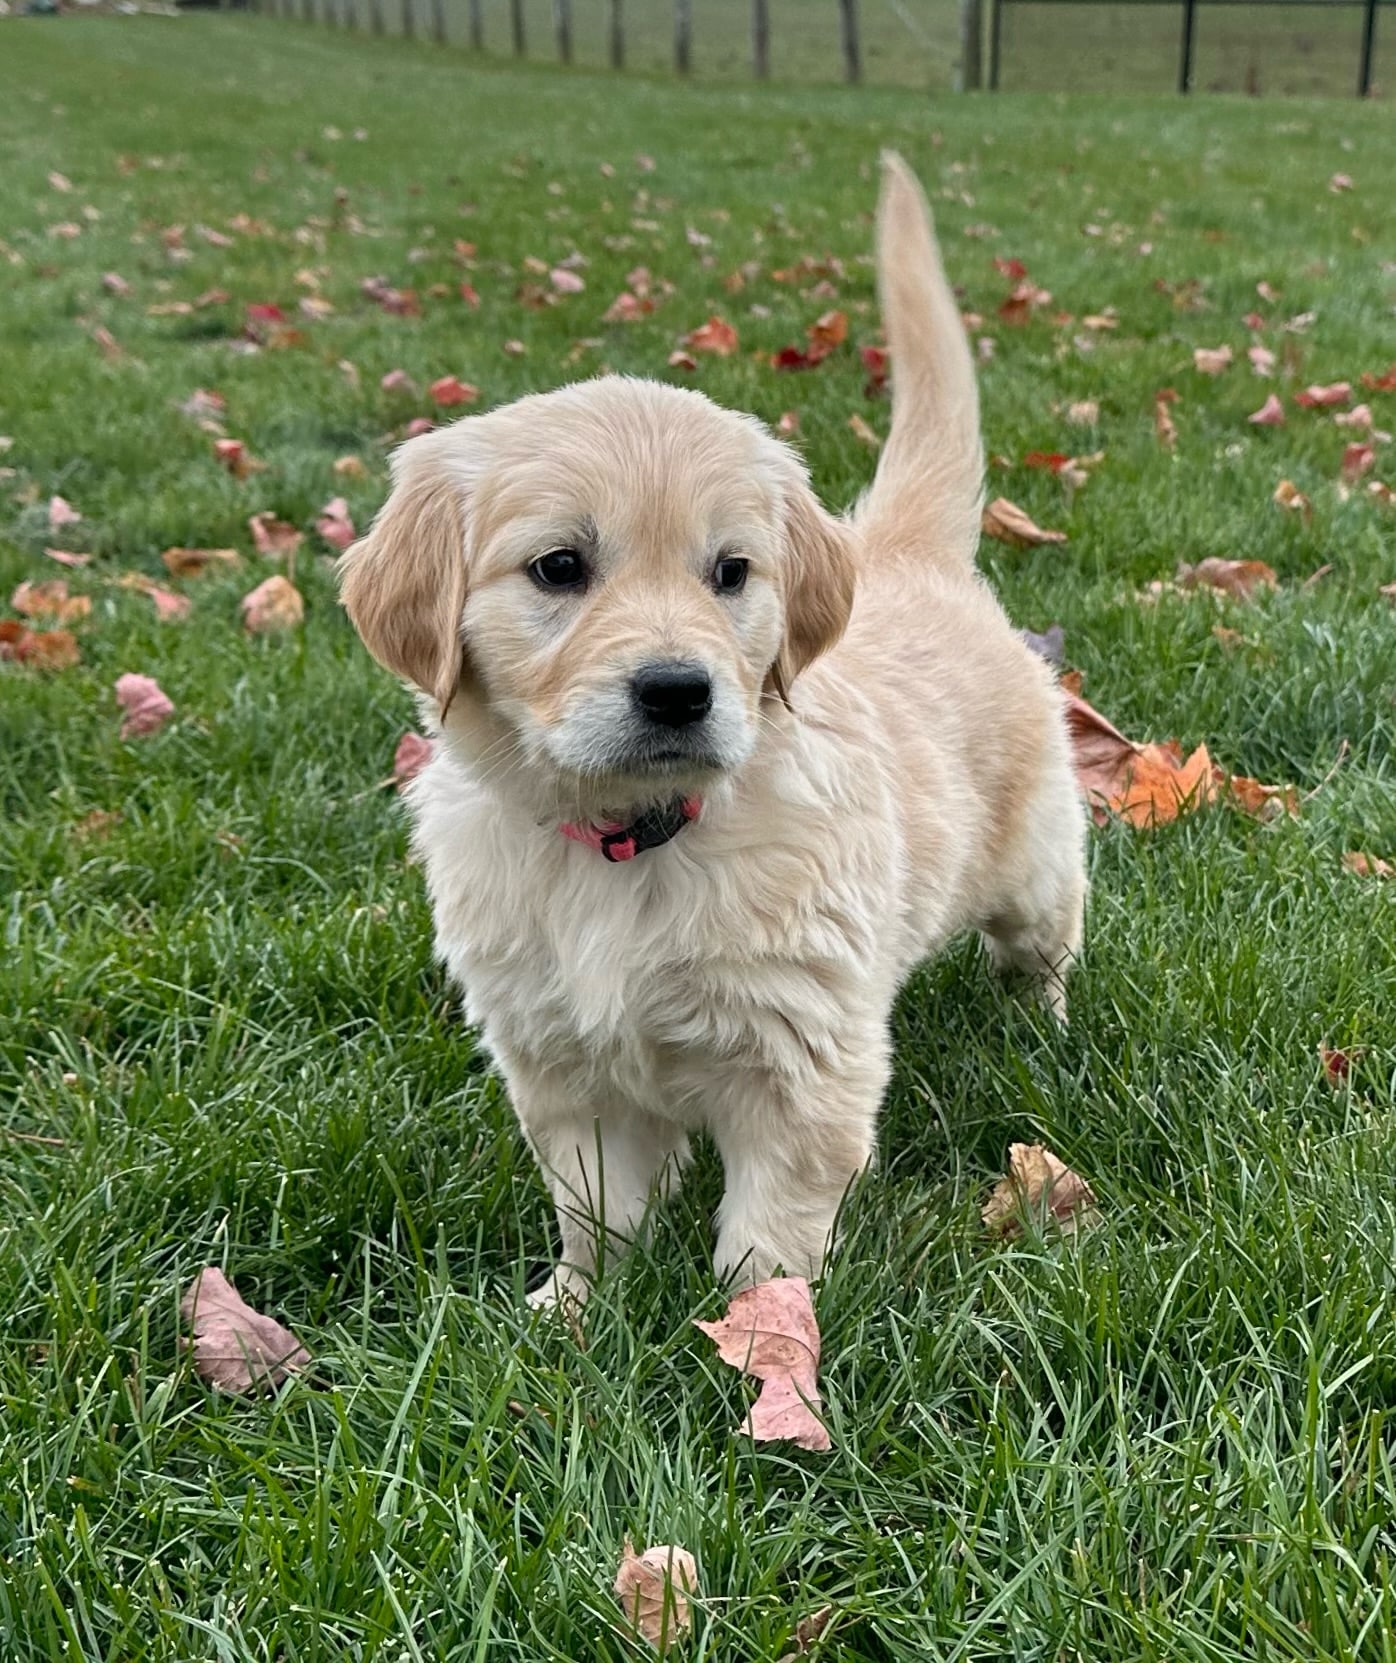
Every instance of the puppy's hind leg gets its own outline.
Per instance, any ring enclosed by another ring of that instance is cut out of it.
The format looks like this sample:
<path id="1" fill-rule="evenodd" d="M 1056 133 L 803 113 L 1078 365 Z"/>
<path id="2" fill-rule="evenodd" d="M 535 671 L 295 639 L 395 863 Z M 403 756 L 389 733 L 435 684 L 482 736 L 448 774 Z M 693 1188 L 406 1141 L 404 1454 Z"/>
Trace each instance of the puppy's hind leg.
<path id="1" fill-rule="evenodd" d="M 1064 874 L 1044 892 L 1026 895 L 991 919 L 982 934 L 994 967 L 1002 974 L 1018 973 L 1028 978 L 1038 998 L 1062 1024 L 1067 1022 L 1066 979 L 1081 950 L 1085 891 L 1085 875 L 1078 867 Z"/>

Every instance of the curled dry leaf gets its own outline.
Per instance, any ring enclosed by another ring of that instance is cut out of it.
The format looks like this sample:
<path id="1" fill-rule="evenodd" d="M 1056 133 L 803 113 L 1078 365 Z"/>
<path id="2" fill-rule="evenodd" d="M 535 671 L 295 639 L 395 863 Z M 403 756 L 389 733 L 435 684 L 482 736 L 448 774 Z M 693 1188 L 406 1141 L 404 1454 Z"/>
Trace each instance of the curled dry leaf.
<path id="1" fill-rule="evenodd" d="M 253 457 L 247 450 L 244 441 L 230 438 L 214 439 L 213 449 L 216 460 L 235 478 L 243 479 L 255 472 L 264 470 L 266 465 Z"/>
<path id="2" fill-rule="evenodd" d="M 736 329 L 718 315 L 712 315 L 707 321 L 690 332 L 684 339 L 684 344 L 693 352 L 711 353 L 723 357 L 731 356 L 738 350 L 739 340 Z"/>
<path id="3" fill-rule="evenodd" d="M 585 288 L 585 282 L 577 273 L 559 266 L 550 272 L 550 280 L 555 290 L 561 294 L 575 294 L 583 292 Z"/>
<path id="4" fill-rule="evenodd" d="M 192 1327 L 194 1338 L 191 1345 L 195 1366 L 202 1378 L 223 1391 L 246 1394 L 279 1386 L 290 1371 L 303 1370 L 312 1358 L 290 1331 L 247 1305 L 221 1270 L 209 1266 L 199 1272 L 181 1300 L 181 1315 Z"/>
<path id="5" fill-rule="evenodd" d="M 0 662 L 26 663 L 37 669 L 59 670 L 73 667 L 80 661 L 77 639 L 66 629 L 35 631 L 14 619 L 0 620 Z"/>
<path id="6" fill-rule="evenodd" d="M 1011 1144 L 1008 1176 L 999 1181 L 980 1213 L 988 1230 L 1007 1239 L 1022 1233 L 1025 1214 L 1044 1222 L 1054 1219 L 1066 1234 L 1097 1218 L 1094 1195 L 1089 1184 L 1042 1144 Z"/>
<path id="7" fill-rule="evenodd" d="M 335 497 L 325 504 L 315 523 L 317 532 L 327 542 L 342 552 L 354 542 L 356 534 L 352 520 L 349 515 L 346 500 L 342 497 Z"/>
<path id="8" fill-rule="evenodd" d="M 832 1447 L 829 1434 L 815 1412 L 821 1402 L 816 1384 L 821 1342 L 806 1278 L 786 1277 L 763 1282 L 734 1296 L 723 1319 L 711 1323 L 695 1319 L 695 1325 L 715 1342 L 722 1361 L 762 1381 L 762 1389 L 743 1427 L 756 1440 L 792 1439 L 806 1450 L 826 1450 Z"/>
<path id="9" fill-rule="evenodd" d="M 690 353 L 680 350 L 676 350 L 670 354 L 667 362 L 669 367 L 692 371 L 697 369 L 697 361 Z"/>
<path id="10" fill-rule="evenodd" d="M 1281 479 L 1274 492 L 1272 499 L 1275 504 L 1287 510 L 1297 512 L 1307 519 L 1311 513 L 1310 499 L 1303 493 L 1289 479 Z"/>
<path id="11" fill-rule="evenodd" d="M 175 711 L 173 703 L 153 678 L 134 673 L 125 673 L 113 684 L 116 699 L 124 714 L 119 735 L 122 739 L 155 734 Z"/>
<path id="12" fill-rule="evenodd" d="M 1195 349 L 1193 355 L 1195 368 L 1202 373 L 1214 376 L 1220 374 L 1232 365 L 1234 354 L 1229 344 L 1213 349 L 1201 348 Z"/>
<path id="13" fill-rule="evenodd" d="M 50 496 L 48 507 L 48 521 L 50 530 L 57 530 L 81 520 L 83 516 L 60 495 Z"/>
<path id="14" fill-rule="evenodd" d="M 1353 1067 L 1360 1062 L 1365 1054 L 1365 1049 L 1357 1048 L 1348 1050 L 1331 1048 L 1325 1043 L 1320 1043 L 1318 1050 L 1319 1057 L 1327 1082 L 1335 1088 L 1347 1081 Z"/>
<path id="15" fill-rule="evenodd" d="M 1278 581 L 1275 571 L 1266 563 L 1256 560 L 1244 560 L 1209 557 L 1193 565 L 1179 564 L 1176 575 L 1176 582 L 1185 589 L 1205 587 L 1221 591 L 1241 600 L 1250 599 L 1260 587 L 1275 589 Z"/>
<path id="16" fill-rule="evenodd" d="M 1317 384 L 1308 387 L 1294 396 L 1294 402 L 1302 408 L 1324 408 L 1345 405 L 1351 400 L 1351 386 L 1347 381 L 1343 381 L 1325 385 Z"/>
<path id="17" fill-rule="evenodd" d="M 1114 815 L 1141 829 L 1164 824 L 1216 797 L 1214 769 L 1204 745 L 1184 759 L 1177 744 L 1137 744 L 1128 739 L 1078 694 L 1066 693 L 1067 717 L 1078 781 L 1099 825 Z"/>
<path id="18" fill-rule="evenodd" d="M 1284 406 L 1276 394 L 1271 393 L 1257 410 L 1250 414 L 1247 419 L 1252 425 L 1269 426 L 1284 425 L 1286 418 Z"/>
<path id="19" fill-rule="evenodd" d="M 1299 813 L 1299 799 L 1297 789 L 1292 785 L 1268 785 L 1246 776 L 1236 775 L 1226 776 L 1219 770 L 1220 780 L 1232 804 L 1259 820 L 1272 820 L 1284 813 L 1296 818 Z"/>
<path id="20" fill-rule="evenodd" d="M 1267 377 L 1272 374 L 1276 363 L 1276 355 L 1271 349 L 1260 343 L 1253 343 L 1247 350 L 1247 356 L 1255 375 L 1262 377 Z"/>
<path id="21" fill-rule="evenodd" d="M 285 575 L 274 574 L 243 597 L 241 608 L 245 630 L 254 634 L 272 633 L 296 627 L 303 622 L 304 606 L 300 593 Z"/>
<path id="22" fill-rule="evenodd" d="M 53 579 L 43 582 L 23 581 L 17 586 L 10 599 L 11 608 L 25 617 L 51 619 L 60 624 L 67 624 L 91 615 L 91 599 L 85 595 L 70 595 L 66 580 Z"/>
<path id="23" fill-rule="evenodd" d="M 1376 454 L 1374 448 L 1369 444 L 1357 442 L 1346 446 L 1342 458 L 1340 478 L 1347 484 L 1355 484 L 1375 466 Z"/>
<path id="24" fill-rule="evenodd" d="M 434 403 L 443 408 L 450 408 L 475 402 L 479 396 L 479 389 L 471 384 L 462 382 L 452 374 L 437 379 L 429 387 L 429 395 Z"/>
<path id="25" fill-rule="evenodd" d="M 257 553 L 263 557 L 274 558 L 292 555 L 298 550 L 302 541 L 302 533 L 292 524 L 276 517 L 272 511 L 266 510 L 253 515 L 249 518 L 248 525 Z"/>
<path id="26" fill-rule="evenodd" d="M 405 370 L 397 368 L 384 373 L 380 380 L 380 389 L 385 392 L 412 395 L 416 392 L 415 383 Z"/>
<path id="27" fill-rule="evenodd" d="M 796 1663 L 799 1658 L 809 1655 L 813 1645 L 829 1628 L 835 1614 L 833 1606 L 826 1606 L 809 1616 L 802 1618 L 797 1622 L 794 1635 L 795 1649 L 785 1654 L 779 1663 Z"/>
<path id="28" fill-rule="evenodd" d="M 187 616 L 191 610 L 192 604 L 188 597 L 178 595 L 161 587 L 143 573 L 127 572 L 117 579 L 118 586 L 147 596 L 153 603 L 158 618 L 162 621 L 177 621 Z"/>
<path id="29" fill-rule="evenodd" d="M 982 528 L 985 535 L 1019 548 L 1044 545 L 1064 544 L 1067 540 L 1066 534 L 1059 531 L 1042 529 L 1024 511 L 1006 498 L 998 497 L 988 504 L 983 513 Z"/>
<path id="30" fill-rule="evenodd" d="M 333 470 L 339 477 L 354 478 L 361 478 L 366 477 L 367 469 L 361 457 L 355 454 L 347 454 L 337 458 L 333 464 Z"/>
<path id="31" fill-rule="evenodd" d="M 235 568 L 241 565 L 241 558 L 237 550 L 230 548 L 209 549 L 177 547 L 171 547 L 162 552 L 162 561 L 172 576 L 186 578 L 202 576 L 211 568 Z"/>
<path id="32" fill-rule="evenodd" d="M 62 565 L 72 568 L 81 568 L 90 565 L 93 558 L 91 554 L 75 552 L 53 548 L 45 547 L 44 555 Z"/>
<path id="33" fill-rule="evenodd" d="M 882 442 L 880 438 L 860 414 L 855 413 L 849 417 L 848 426 L 858 440 L 872 449 L 879 449 Z"/>
<path id="34" fill-rule="evenodd" d="M 403 734 L 395 750 L 391 780 L 399 790 L 416 777 L 431 760 L 434 752 L 433 742 L 428 738 L 411 731 Z"/>
<path id="35" fill-rule="evenodd" d="M 1349 851 L 1342 854 L 1342 865 L 1344 869 L 1359 877 L 1385 879 L 1396 877 L 1396 865 L 1384 859 L 1358 851 Z"/>
<path id="36" fill-rule="evenodd" d="M 1155 437 L 1158 443 L 1164 448 L 1171 451 L 1176 447 L 1177 437 L 1177 429 L 1168 408 L 1169 403 L 1174 402 L 1177 395 L 1165 396 L 1165 392 L 1161 392 L 1155 397 L 1154 420 Z"/>
<path id="37" fill-rule="evenodd" d="M 637 1555 L 627 1535 L 613 1589 L 631 1625 L 662 1654 L 676 1638 L 692 1627 L 688 1595 L 697 1591 L 698 1581 L 696 1560 L 685 1548 L 669 1545 L 656 1545 Z"/>

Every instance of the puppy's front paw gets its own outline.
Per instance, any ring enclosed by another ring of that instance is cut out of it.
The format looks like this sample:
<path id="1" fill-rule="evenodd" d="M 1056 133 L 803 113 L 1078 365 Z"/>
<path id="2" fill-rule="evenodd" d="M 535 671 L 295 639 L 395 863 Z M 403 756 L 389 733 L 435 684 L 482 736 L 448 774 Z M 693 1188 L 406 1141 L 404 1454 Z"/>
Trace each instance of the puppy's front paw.
<path id="1" fill-rule="evenodd" d="M 526 1303 L 533 1309 L 552 1309 L 564 1315 L 574 1312 L 583 1305 L 590 1291 L 590 1279 L 577 1268 L 560 1264 L 539 1287 L 526 1294 Z"/>

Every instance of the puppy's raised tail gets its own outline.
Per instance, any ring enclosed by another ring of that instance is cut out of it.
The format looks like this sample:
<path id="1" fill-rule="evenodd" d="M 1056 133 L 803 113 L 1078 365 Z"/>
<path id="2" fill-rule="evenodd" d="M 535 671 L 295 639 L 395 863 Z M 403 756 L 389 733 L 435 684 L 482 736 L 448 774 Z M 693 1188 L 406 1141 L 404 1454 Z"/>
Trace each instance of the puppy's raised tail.
<path id="1" fill-rule="evenodd" d="M 926 558 L 946 567 L 972 567 L 980 533 L 983 462 L 974 364 L 960 312 L 943 267 L 925 197 L 913 173 L 899 155 L 885 151 L 877 227 L 877 262 L 882 310 L 890 357 L 892 396 L 892 426 L 873 481 L 855 514 L 870 556 Z"/>

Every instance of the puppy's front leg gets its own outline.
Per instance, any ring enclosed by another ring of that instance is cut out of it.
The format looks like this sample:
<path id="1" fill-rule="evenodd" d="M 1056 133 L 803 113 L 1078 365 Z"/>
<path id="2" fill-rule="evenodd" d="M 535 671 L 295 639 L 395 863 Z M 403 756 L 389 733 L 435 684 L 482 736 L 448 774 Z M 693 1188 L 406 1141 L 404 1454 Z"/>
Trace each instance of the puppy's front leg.
<path id="1" fill-rule="evenodd" d="M 715 1262 L 719 1277 L 748 1284 L 767 1280 L 779 1267 L 789 1275 L 817 1276 L 831 1238 L 837 1210 L 849 1186 L 874 1158 L 876 1121 L 887 1077 L 886 1063 L 881 1061 L 800 1082 L 752 1074 L 745 1104 L 729 1104 L 713 1128 L 725 1167 L 726 1189 L 719 1213 Z"/>
<path id="2" fill-rule="evenodd" d="M 584 1300 L 603 1261 L 623 1255 L 635 1238 L 656 1189 L 663 1195 L 688 1157 L 688 1139 L 682 1129 L 661 1117 L 627 1108 L 580 1106 L 565 1082 L 545 1072 L 510 1069 L 509 1082 L 515 1110 L 544 1175 L 556 1207 L 562 1250 L 556 1270 L 528 1297 L 531 1304 L 540 1305 L 567 1298 Z"/>

